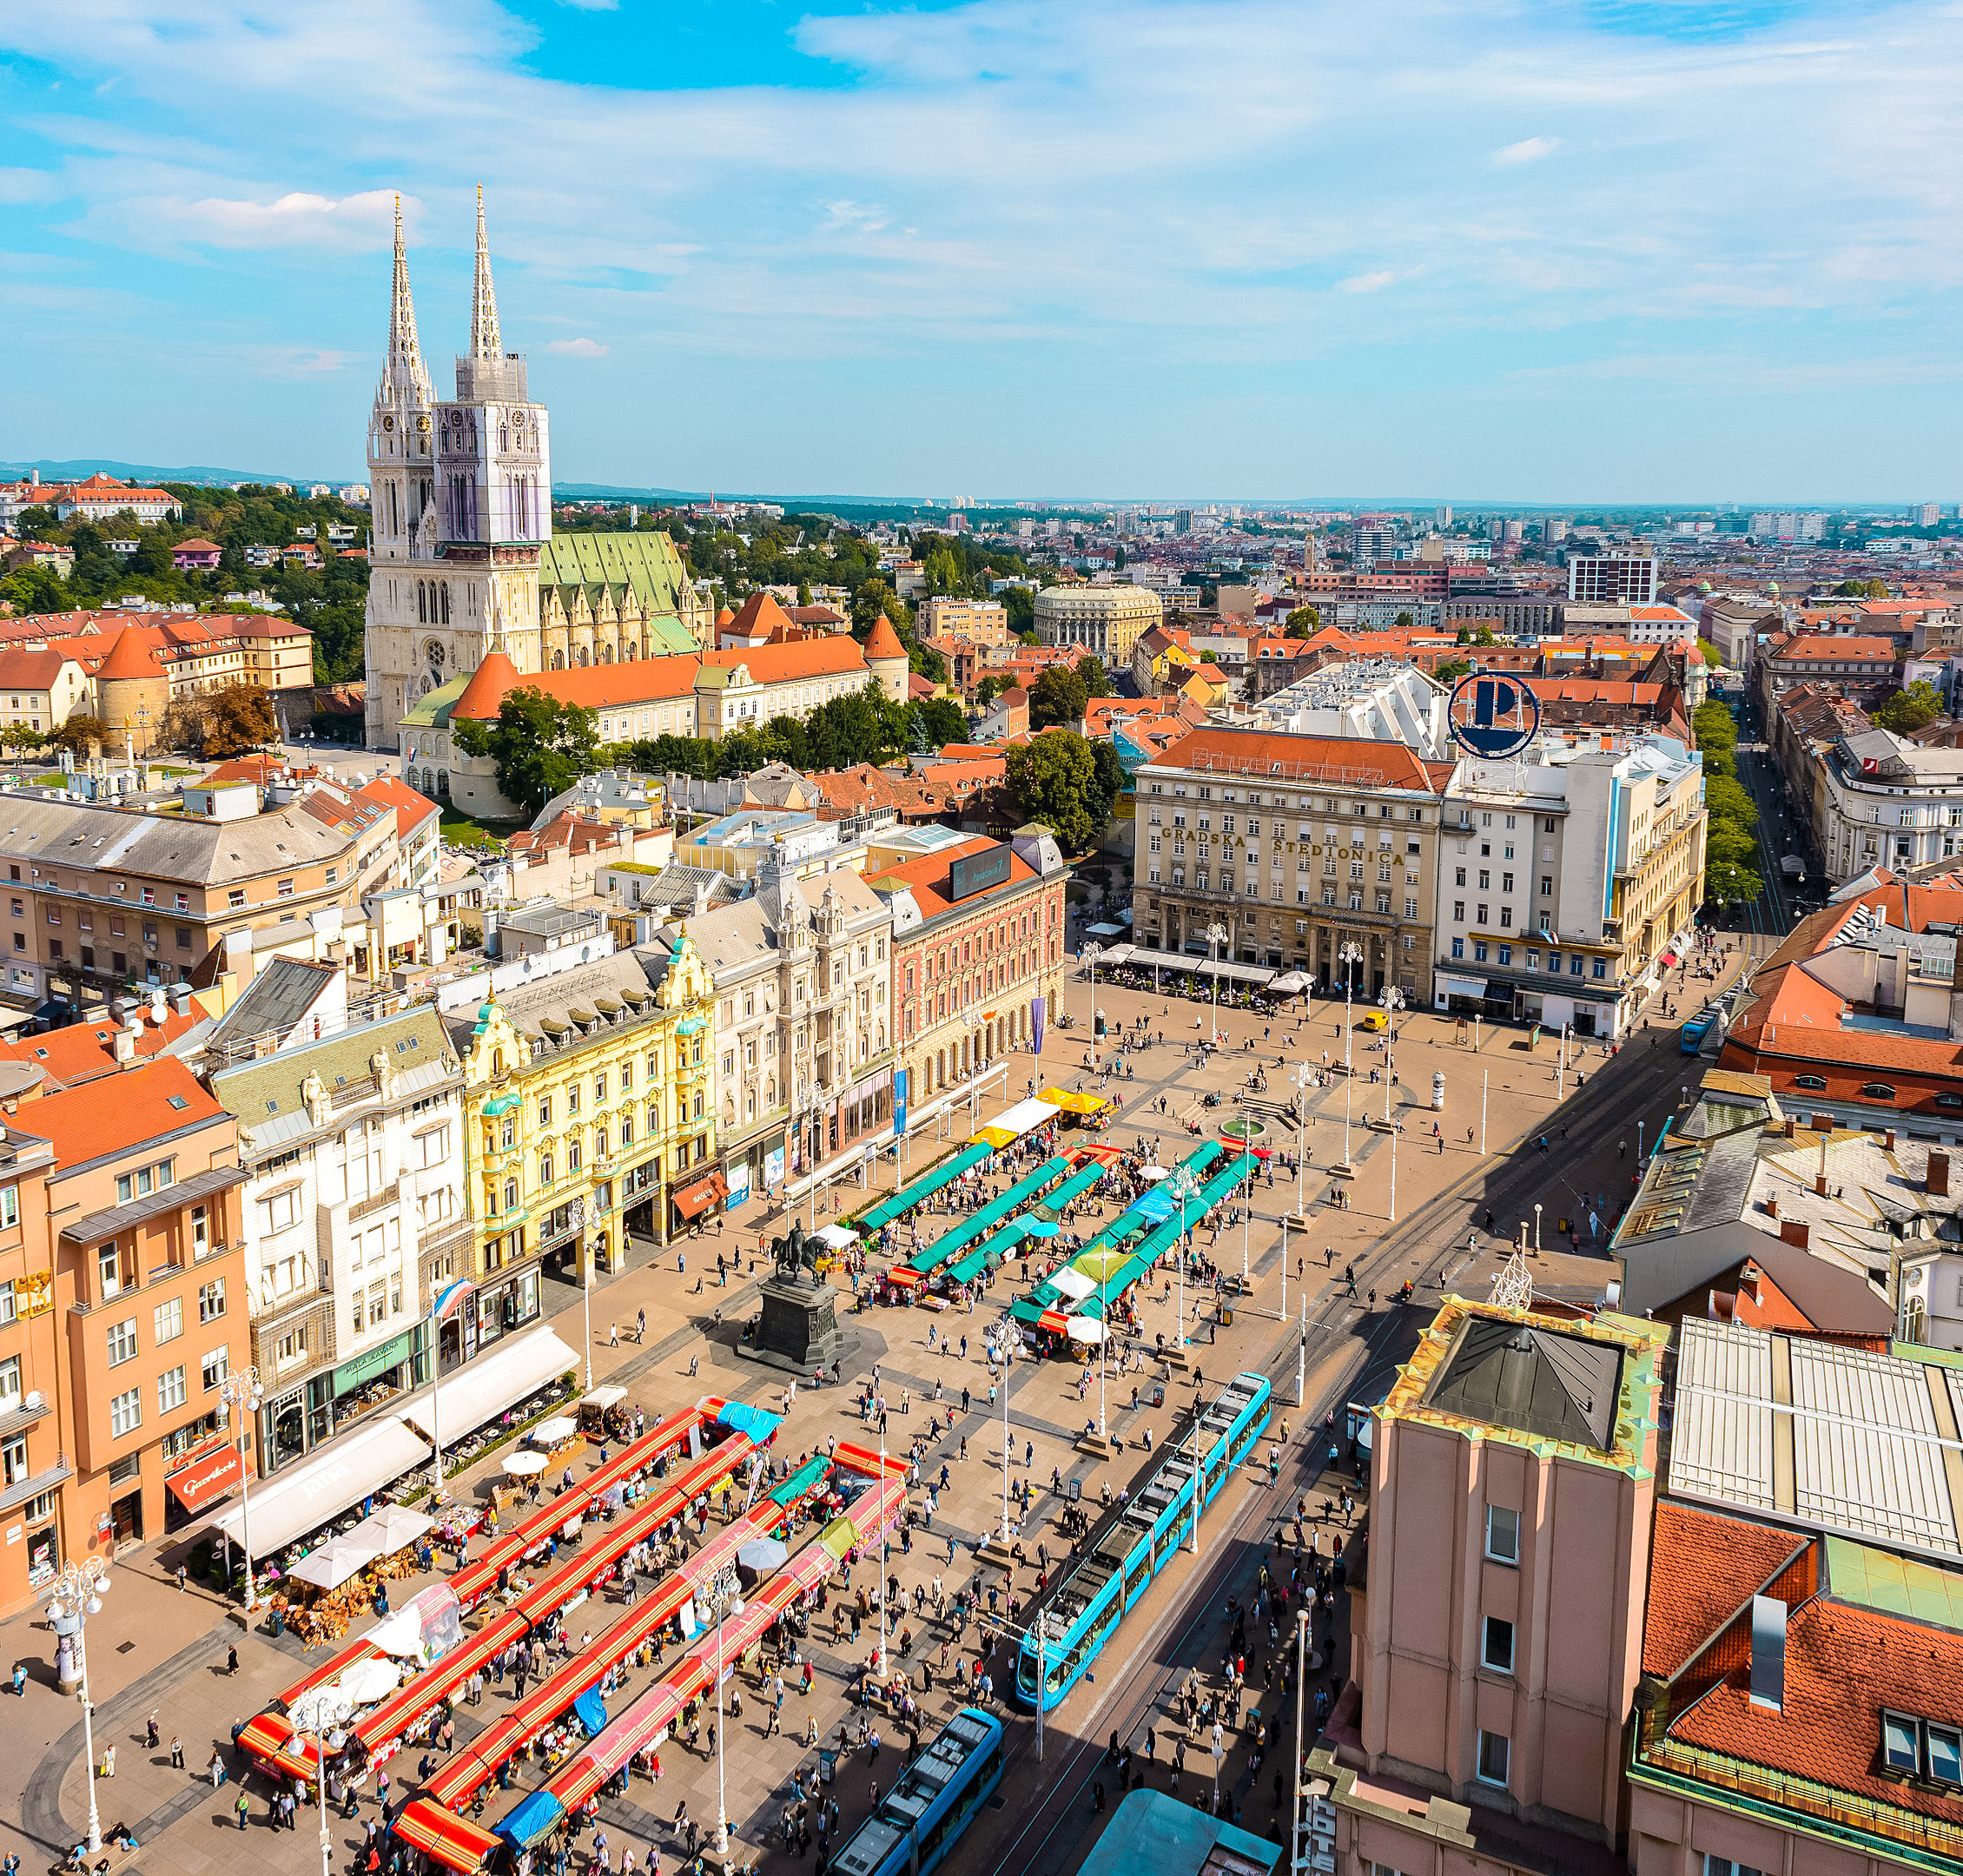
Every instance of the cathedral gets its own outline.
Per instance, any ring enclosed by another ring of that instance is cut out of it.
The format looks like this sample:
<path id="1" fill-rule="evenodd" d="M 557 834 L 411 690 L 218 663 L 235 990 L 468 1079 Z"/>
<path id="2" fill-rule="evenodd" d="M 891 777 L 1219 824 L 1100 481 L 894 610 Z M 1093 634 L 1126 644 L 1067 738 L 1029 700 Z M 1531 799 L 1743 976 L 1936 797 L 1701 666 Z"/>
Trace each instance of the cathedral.
<path id="1" fill-rule="evenodd" d="M 655 532 L 552 537 L 548 413 L 529 397 L 525 359 L 503 350 L 479 188 L 469 350 L 456 359 L 454 399 L 438 402 L 420 351 L 398 204 L 387 358 L 371 413 L 367 449 L 372 517 L 371 573 L 366 618 L 366 740 L 370 748 L 396 749 L 401 723 L 426 694 L 472 672 L 488 652 L 502 652 L 520 674 L 640 659 L 697 650 L 711 627 L 671 538 Z"/>

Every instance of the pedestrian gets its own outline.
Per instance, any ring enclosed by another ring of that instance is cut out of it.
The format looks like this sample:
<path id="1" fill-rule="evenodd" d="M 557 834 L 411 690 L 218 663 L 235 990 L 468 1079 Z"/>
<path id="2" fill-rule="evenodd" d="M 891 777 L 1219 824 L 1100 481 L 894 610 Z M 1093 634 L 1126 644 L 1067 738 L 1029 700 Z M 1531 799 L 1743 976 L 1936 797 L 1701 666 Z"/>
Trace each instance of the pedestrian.
<path id="1" fill-rule="evenodd" d="M 17 1662 L 13 1669 L 11 1680 L 12 1689 L 17 1697 L 23 1697 L 27 1676 L 26 1671 L 23 1664 Z"/>
<path id="2" fill-rule="evenodd" d="M 187 1567 L 182 1562 L 175 1569 L 175 1575 L 177 1587 L 180 1594 L 185 1593 L 187 1586 Z"/>
<path id="3" fill-rule="evenodd" d="M 235 1808 L 237 1820 L 237 1827 L 241 1833 L 247 1829 L 247 1821 L 249 1807 L 248 1800 L 242 1788 L 238 1796 Z"/>
<path id="4" fill-rule="evenodd" d="M 228 1648 L 226 1672 L 228 1677 L 235 1676 L 239 1667 L 238 1653 L 235 1645 L 229 1645 Z"/>
<path id="5" fill-rule="evenodd" d="M 149 1749 L 155 1750 L 162 1741 L 155 1713 L 153 1711 L 146 1721 L 146 1745 Z"/>
<path id="6" fill-rule="evenodd" d="M 227 1774 L 222 1758 L 215 1747 L 207 1769 L 213 1788 L 215 1792 L 225 1780 Z"/>

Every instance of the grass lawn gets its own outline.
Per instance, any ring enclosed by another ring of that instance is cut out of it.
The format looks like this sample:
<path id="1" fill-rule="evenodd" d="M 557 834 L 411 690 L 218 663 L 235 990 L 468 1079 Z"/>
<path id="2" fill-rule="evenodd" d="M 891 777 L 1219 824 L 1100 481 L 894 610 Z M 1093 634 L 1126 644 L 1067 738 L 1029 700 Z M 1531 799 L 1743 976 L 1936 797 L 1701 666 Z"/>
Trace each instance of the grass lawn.
<path id="1" fill-rule="evenodd" d="M 511 835 L 520 830 L 526 824 L 518 821 L 505 822 L 482 821 L 447 804 L 443 807 L 440 821 L 440 838 L 445 842 L 460 847 L 498 850 Z"/>

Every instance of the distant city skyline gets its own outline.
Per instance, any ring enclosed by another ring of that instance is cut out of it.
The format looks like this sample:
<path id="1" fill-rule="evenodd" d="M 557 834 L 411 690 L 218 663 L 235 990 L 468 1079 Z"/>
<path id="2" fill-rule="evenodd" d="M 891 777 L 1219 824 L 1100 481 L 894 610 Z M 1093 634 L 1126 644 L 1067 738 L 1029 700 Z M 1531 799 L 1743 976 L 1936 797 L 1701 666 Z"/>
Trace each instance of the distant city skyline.
<path id="1" fill-rule="evenodd" d="M 440 380 L 467 340 L 473 187 L 484 183 L 507 346 L 529 355 L 565 483 L 911 501 L 922 489 L 1069 486 L 1103 492 L 1049 499 L 1583 507 L 1904 505 L 1959 496 L 1958 261 L 1946 194 L 1963 135 L 1949 102 L 1963 74 L 1963 17 L 1908 6 L 1570 0 L 1504 14 L 1467 3 L 1357 10 L 1279 0 L 978 0 L 799 15 L 763 0 L 369 0 L 269 14 L 241 0 L 82 0 L 0 17 L 0 306 L 14 343 L 1 450 L 14 459 L 272 464 L 345 481 L 383 353 L 393 198 L 402 196 L 426 349 Z M 1395 498 L 1214 493 L 1328 484 L 1500 490 Z"/>

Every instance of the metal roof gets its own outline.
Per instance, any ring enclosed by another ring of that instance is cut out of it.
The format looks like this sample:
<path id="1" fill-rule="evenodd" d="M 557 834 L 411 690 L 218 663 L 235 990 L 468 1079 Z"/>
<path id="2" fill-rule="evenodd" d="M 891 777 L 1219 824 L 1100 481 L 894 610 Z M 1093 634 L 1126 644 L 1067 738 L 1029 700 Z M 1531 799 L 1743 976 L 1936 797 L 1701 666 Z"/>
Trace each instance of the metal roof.
<path id="1" fill-rule="evenodd" d="M 1963 1559 L 1957 1501 L 1963 1496 L 1963 1376 L 1947 1367 L 1821 1341 L 1691 1318 L 1682 1323 L 1669 1480 L 1673 1493 L 1719 1505 L 1744 1508 L 1807 1529 L 1841 1532 L 1898 1549 L 1950 1560 Z"/>

